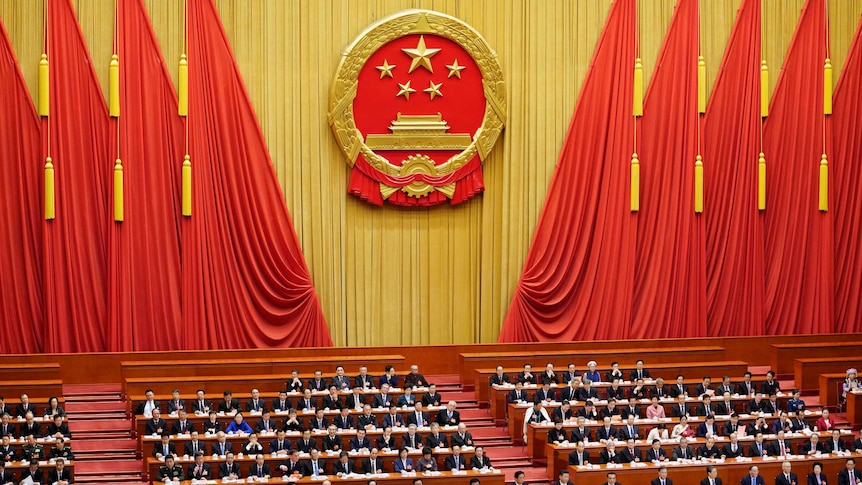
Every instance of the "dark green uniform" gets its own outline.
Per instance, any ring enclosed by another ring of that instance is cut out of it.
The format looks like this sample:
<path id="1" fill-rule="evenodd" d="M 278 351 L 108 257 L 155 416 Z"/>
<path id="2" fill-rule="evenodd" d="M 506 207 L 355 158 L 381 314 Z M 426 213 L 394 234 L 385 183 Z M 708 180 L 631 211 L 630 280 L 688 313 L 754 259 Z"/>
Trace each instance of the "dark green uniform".
<path id="1" fill-rule="evenodd" d="M 165 465 L 161 465 L 157 473 L 156 480 L 159 481 L 164 481 L 165 478 L 170 478 L 173 482 L 173 480 L 177 480 L 181 481 L 185 479 L 181 465 L 175 464 L 172 468 Z"/>

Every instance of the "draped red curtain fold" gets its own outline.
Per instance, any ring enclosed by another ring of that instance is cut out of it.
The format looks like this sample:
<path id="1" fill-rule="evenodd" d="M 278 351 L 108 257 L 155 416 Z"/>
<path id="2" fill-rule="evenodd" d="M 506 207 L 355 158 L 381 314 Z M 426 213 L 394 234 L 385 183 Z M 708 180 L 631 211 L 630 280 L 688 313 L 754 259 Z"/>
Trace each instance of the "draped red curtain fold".
<path id="1" fill-rule="evenodd" d="M 333 344 L 255 114 L 212 0 L 187 0 L 187 17 L 189 64 L 189 147 L 193 170 L 193 217 L 182 221 L 183 298 L 183 318 L 187 329 L 198 329 L 193 346 L 222 348 L 286 346 L 319 346 Z"/>
<path id="2" fill-rule="evenodd" d="M 180 239 L 180 171 L 184 153 L 184 133 L 182 120 L 177 114 L 177 98 L 142 0 L 125 0 L 117 3 L 117 50 L 120 62 L 120 116 L 112 129 L 119 129 L 119 151 L 124 171 L 124 222 L 110 222 L 111 232 L 109 283 L 109 323 L 108 349 L 173 350 L 198 347 L 189 343 L 182 329 Z"/>
<path id="3" fill-rule="evenodd" d="M 45 352 L 82 352 L 107 350 L 107 321 L 106 306 L 108 237 L 110 176 L 113 165 L 107 107 L 70 0 L 53 0 L 48 2 L 48 57 L 50 64 L 50 117 L 42 119 L 43 154 L 50 152 L 55 167 L 56 189 L 56 220 L 44 221 L 44 293 L 45 329 L 42 338 Z"/>
<path id="4" fill-rule="evenodd" d="M 0 87 L 0 132 L 4 137 L 0 147 L 0 178 L 3 182 L 0 209 L 5 221 L 0 225 L 0 279 L 0 319 L 8 331 L 0 350 L 9 353 L 27 353 L 40 351 L 42 347 L 40 337 L 43 325 L 42 284 L 42 216 L 41 193 L 38 189 L 42 176 L 39 122 L 5 28 L 0 22 Z"/>
<path id="5" fill-rule="evenodd" d="M 633 71 L 635 52 L 635 0 L 616 0 L 613 4 L 585 79 L 523 270 L 500 334 L 500 341 L 567 340 L 625 338 L 628 334 L 625 322 L 629 322 L 632 291 L 635 219 L 629 211 L 629 170 L 634 132 L 632 113 Z"/>
<path id="6" fill-rule="evenodd" d="M 833 331 L 833 259 L 832 212 L 818 212 L 818 169 L 823 152 L 830 156 L 831 130 L 823 112 L 823 68 L 827 53 L 826 21 L 824 0 L 808 0 L 803 10 L 774 92 L 769 114 L 764 125 L 763 144 L 768 163 L 767 178 L 767 207 L 765 219 L 765 262 L 766 274 L 765 311 L 765 331 L 772 334 L 813 333 Z M 833 210 L 838 201 L 830 197 Z"/>
<path id="7" fill-rule="evenodd" d="M 834 292 L 835 332 L 862 332 L 862 257 L 859 250 L 862 246 L 862 179 L 862 121 L 862 38 L 862 21 L 860 21 L 835 92 L 832 118 L 834 142 L 832 157 L 833 180 L 835 185 L 833 195 L 835 294 Z"/>
<path id="8" fill-rule="evenodd" d="M 705 242 L 703 217 L 694 213 L 694 168 L 698 136 L 697 93 L 698 25 L 698 0 L 678 0 L 644 103 L 644 115 L 641 123 L 642 143 L 640 158 L 641 168 L 641 202 L 638 220 L 631 332 L 631 338 L 689 337 L 705 335 L 706 308 L 705 303 Z"/>
<path id="9" fill-rule="evenodd" d="M 705 173 L 704 187 L 707 258 L 707 334 L 711 336 L 730 335 L 763 334 L 764 256 L 763 217 L 757 213 L 757 169 L 761 123 L 760 112 L 761 0 L 743 0 L 715 82 L 704 121 L 703 138 Z"/>

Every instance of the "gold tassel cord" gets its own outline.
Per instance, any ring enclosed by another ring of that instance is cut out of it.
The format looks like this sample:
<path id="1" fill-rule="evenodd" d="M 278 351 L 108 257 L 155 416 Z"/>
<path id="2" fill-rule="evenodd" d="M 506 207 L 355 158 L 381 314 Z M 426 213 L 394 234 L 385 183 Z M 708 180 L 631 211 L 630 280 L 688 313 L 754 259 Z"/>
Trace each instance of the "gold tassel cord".
<path id="1" fill-rule="evenodd" d="M 631 179 L 630 208 L 631 212 L 639 212 L 639 186 L 640 176 L 639 161 L 637 153 L 633 153 L 631 161 Z"/>
<path id="2" fill-rule="evenodd" d="M 124 181 L 123 166 L 121 160 L 118 158 L 115 163 L 114 170 L 114 220 L 121 223 L 124 219 Z"/>
<path id="3" fill-rule="evenodd" d="M 188 62 L 186 54 L 182 54 L 179 62 L 178 83 L 178 112 L 179 116 L 188 116 Z"/>
<path id="4" fill-rule="evenodd" d="M 707 100 L 706 77 L 706 64 L 703 56 L 698 56 L 697 77 L 698 109 L 698 113 L 702 114 L 706 112 Z"/>
<path id="5" fill-rule="evenodd" d="M 703 163 L 701 155 L 697 155 L 694 170 L 695 189 L 694 192 L 694 205 L 695 213 L 703 213 Z"/>
<path id="6" fill-rule="evenodd" d="M 40 59 L 38 73 L 38 115 L 45 117 L 49 116 L 49 64 L 47 54 L 43 53 Z"/>
<path id="7" fill-rule="evenodd" d="M 828 212 L 828 165 L 827 156 L 824 152 L 822 155 L 819 167 L 819 211 Z"/>
<path id="8" fill-rule="evenodd" d="M 192 215 L 192 168 L 189 155 L 185 155 L 182 167 L 182 215 L 188 217 Z"/>
<path id="9" fill-rule="evenodd" d="M 120 117 L 120 95 L 119 91 L 120 87 L 119 74 L 119 62 L 117 54 L 113 54 L 110 62 L 109 73 L 109 115 L 112 117 Z"/>
<path id="10" fill-rule="evenodd" d="M 54 167 L 51 156 L 45 159 L 44 172 L 44 184 L 45 188 L 44 199 L 45 204 L 44 211 L 45 209 L 44 216 L 46 220 L 51 220 L 55 219 L 55 178 Z"/>
<path id="11" fill-rule="evenodd" d="M 760 61 L 760 118 L 766 118 L 769 114 L 769 66 L 766 65 L 766 61 Z"/>
<path id="12" fill-rule="evenodd" d="M 634 80 L 633 87 L 634 85 L 633 102 L 633 116 L 640 117 L 638 116 L 643 116 L 643 87 L 644 83 L 643 72 L 643 65 L 640 57 L 635 59 L 634 76 Z"/>
<path id="13" fill-rule="evenodd" d="M 762 211 L 766 209 L 766 161 L 764 153 L 760 152 L 758 160 L 757 183 L 758 193 L 757 191 L 758 210 Z"/>
<path id="14" fill-rule="evenodd" d="M 832 115 L 833 89 L 833 72 L 830 58 L 825 58 L 823 78 L 824 80 L 823 92 L 824 113 L 826 115 Z"/>

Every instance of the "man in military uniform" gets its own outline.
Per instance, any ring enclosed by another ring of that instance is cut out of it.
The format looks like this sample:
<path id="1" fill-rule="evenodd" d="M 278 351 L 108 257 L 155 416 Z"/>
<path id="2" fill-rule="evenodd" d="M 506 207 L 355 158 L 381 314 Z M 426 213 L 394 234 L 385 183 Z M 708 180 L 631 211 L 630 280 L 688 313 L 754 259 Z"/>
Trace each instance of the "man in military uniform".
<path id="1" fill-rule="evenodd" d="M 31 434 L 26 437 L 27 443 L 22 448 L 22 452 L 21 457 L 22 461 L 46 460 L 46 456 L 42 445 L 39 445 L 36 441 L 35 436 Z"/>
<path id="2" fill-rule="evenodd" d="M 169 479 L 171 481 L 181 481 L 185 479 L 181 465 L 176 464 L 173 455 L 168 455 L 165 459 L 165 464 L 160 466 L 156 476 L 156 481 L 165 481 L 165 479 Z"/>
<path id="3" fill-rule="evenodd" d="M 74 460 L 74 456 L 72 452 L 70 447 L 65 445 L 65 440 L 61 438 L 56 441 L 55 447 L 51 449 L 50 454 L 50 458 L 63 458 L 68 461 L 70 460 Z"/>

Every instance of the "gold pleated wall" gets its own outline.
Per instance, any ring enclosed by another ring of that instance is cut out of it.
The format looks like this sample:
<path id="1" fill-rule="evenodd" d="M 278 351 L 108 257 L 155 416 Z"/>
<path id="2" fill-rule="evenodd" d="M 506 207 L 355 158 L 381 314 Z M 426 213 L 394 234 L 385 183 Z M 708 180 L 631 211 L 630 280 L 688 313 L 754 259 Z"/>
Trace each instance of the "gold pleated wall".
<path id="1" fill-rule="evenodd" d="M 259 119 L 336 345 L 383 345 L 494 342 L 520 273 L 575 103 L 612 0 L 215 0 Z M 343 50 L 370 23 L 406 8 L 434 9 L 461 18 L 479 30 L 498 53 L 508 87 L 508 123 L 499 144 L 483 166 L 486 193 L 460 206 L 425 209 L 374 208 L 346 194 L 349 171 L 326 123 L 330 84 Z M 8 29 L 32 94 L 36 89 L 38 57 L 42 43 L 41 0 L 0 0 L 0 16 Z M 764 0 L 764 48 L 773 88 L 805 0 Z M 105 93 L 116 0 L 73 0 Z M 701 5 L 701 37 L 711 90 L 740 0 L 702 0 Z M 183 2 L 179 0 L 144 0 L 174 81 L 182 45 Z M 675 0 L 640 0 L 641 50 L 648 82 L 673 11 Z M 829 1 L 833 65 L 839 73 L 862 10 L 862 0 Z"/>

